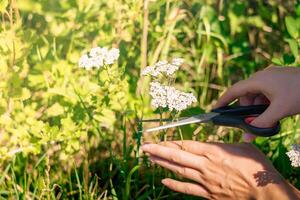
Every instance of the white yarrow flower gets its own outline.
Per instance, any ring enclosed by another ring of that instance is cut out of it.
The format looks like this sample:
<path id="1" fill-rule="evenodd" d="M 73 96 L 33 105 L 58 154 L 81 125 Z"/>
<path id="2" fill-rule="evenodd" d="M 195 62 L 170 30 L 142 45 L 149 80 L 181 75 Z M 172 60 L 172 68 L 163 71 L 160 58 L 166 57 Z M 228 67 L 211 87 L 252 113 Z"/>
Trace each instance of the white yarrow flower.
<path id="1" fill-rule="evenodd" d="M 183 64 L 184 60 L 185 59 L 179 58 L 174 58 L 172 61 L 173 66 L 174 65 L 181 66 Z"/>
<path id="2" fill-rule="evenodd" d="M 164 61 L 159 61 L 155 64 L 152 66 L 147 66 L 141 73 L 141 75 L 145 76 L 146 75 L 150 75 L 154 77 L 156 77 L 160 75 L 160 74 L 164 74 L 168 76 L 172 76 L 179 68 L 183 63 L 184 60 L 180 58 L 174 58 L 171 63 L 166 62 L 168 61 L 162 60 Z"/>
<path id="3" fill-rule="evenodd" d="M 107 52 L 105 60 L 105 64 L 109 65 L 112 64 L 117 60 L 118 60 L 119 56 L 119 49 L 113 48 Z"/>
<path id="4" fill-rule="evenodd" d="M 90 51 L 89 56 L 91 57 L 95 57 L 101 55 L 103 55 L 102 51 L 107 48 L 94 47 L 96 48 L 92 48 Z"/>
<path id="5" fill-rule="evenodd" d="M 142 74 L 144 76 L 153 72 L 155 68 L 152 66 L 148 66 L 141 72 L 141 76 Z"/>
<path id="6" fill-rule="evenodd" d="M 300 167 L 300 145 L 294 144 L 293 143 L 291 150 L 285 154 L 289 155 L 288 156 L 291 162 L 291 165 L 294 167 Z"/>
<path id="7" fill-rule="evenodd" d="M 105 47 L 101 48 L 102 47 L 95 47 L 90 50 L 89 54 L 84 54 L 79 60 L 79 67 L 89 70 L 93 68 L 100 68 L 104 65 L 110 65 L 117 61 L 119 57 L 119 49 L 114 48 L 110 49 L 110 50 Z"/>
<path id="8" fill-rule="evenodd" d="M 173 87 L 161 85 L 160 83 L 156 82 L 151 82 L 150 85 L 150 94 L 152 98 L 151 105 L 156 108 L 160 107 L 164 108 L 168 107 L 170 111 L 177 110 L 175 111 L 180 111 L 185 109 L 192 104 L 192 103 L 197 101 L 195 97 L 192 93 L 188 93 L 182 92 L 178 90 Z"/>
<path id="9" fill-rule="evenodd" d="M 80 67 L 84 68 L 85 66 L 89 65 L 90 60 L 89 59 L 88 55 L 84 54 L 79 60 L 79 67 Z"/>

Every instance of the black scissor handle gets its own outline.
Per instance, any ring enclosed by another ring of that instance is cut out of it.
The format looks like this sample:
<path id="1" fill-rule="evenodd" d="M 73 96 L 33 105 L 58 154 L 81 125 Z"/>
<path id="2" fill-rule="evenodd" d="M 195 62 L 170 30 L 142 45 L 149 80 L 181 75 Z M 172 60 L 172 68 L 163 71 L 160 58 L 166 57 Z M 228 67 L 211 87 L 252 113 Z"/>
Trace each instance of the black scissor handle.
<path id="1" fill-rule="evenodd" d="M 269 105 L 265 105 L 265 104 L 263 105 L 259 105 L 241 106 L 226 106 L 215 109 L 212 110 L 212 112 L 229 115 L 241 116 L 250 115 L 257 115 L 261 114 L 267 109 Z"/>
<path id="2" fill-rule="evenodd" d="M 218 115 L 212 118 L 212 122 L 216 125 L 235 127 L 243 129 L 245 132 L 253 134 L 258 136 L 267 137 L 272 136 L 276 134 L 280 131 L 280 123 L 278 122 L 274 127 L 266 128 L 261 128 L 250 125 L 247 121 L 248 118 L 257 116 L 262 113 L 267 109 L 268 105 L 252 105 L 250 106 L 228 106 L 212 110 L 212 112 L 220 113 L 220 115 Z"/>

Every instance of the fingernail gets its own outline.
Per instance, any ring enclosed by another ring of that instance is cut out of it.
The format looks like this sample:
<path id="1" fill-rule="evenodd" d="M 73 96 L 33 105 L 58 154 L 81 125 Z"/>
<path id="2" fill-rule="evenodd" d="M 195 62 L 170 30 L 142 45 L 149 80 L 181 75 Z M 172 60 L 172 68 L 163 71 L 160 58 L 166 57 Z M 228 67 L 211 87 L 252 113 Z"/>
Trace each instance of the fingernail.
<path id="1" fill-rule="evenodd" d="M 169 182 L 168 181 L 167 179 L 164 179 L 160 182 L 163 182 L 161 183 L 165 185 Z"/>
<path id="2" fill-rule="evenodd" d="M 244 133 L 246 134 L 243 134 L 243 138 L 244 142 L 253 142 L 251 141 L 255 140 L 256 136 L 252 134 L 248 133 Z"/>

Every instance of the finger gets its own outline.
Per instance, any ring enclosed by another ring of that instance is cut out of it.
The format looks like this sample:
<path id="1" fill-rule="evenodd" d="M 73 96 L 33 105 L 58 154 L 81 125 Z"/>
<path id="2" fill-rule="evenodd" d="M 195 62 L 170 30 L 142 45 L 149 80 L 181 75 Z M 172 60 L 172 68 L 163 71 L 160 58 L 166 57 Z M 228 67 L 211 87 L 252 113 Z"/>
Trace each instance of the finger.
<path id="1" fill-rule="evenodd" d="M 273 66 L 275 65 L 271 65 L 267 67 L 262 71 L 270 71 L 273 70 L 280 69 L 283 67 Z"/>
<path id="2" fill-rule="evenodd" d="M 214 108 L 216 108 L 224 106 L 228 104 L 239 97 L 244 96 L 250 93 L 259 93 L 259 87 L 256 87 L 256 85 L 254 81 L 249 80 L 246 80 L 238 82 L 229 88 L 219 99 Z"/>
<path id="3" fill-rule="evenodd" d="M 213 154 L 217 153 L 220 149 L 221 148 L 217 146 L 219 145 L 223 145 L 220 143 L 205 143 L 196 141 L 188 140 L 180 140 L 178 141 L 166 141 L 159 143 L 161 145 L 176 149 L 180 149 L 184 151 L 190 152 L 190 153 L 202 156 L 207 157 L 208 154 Z"/>
<path id="4" fill-rule="evenodd" d="M 245 95 L 247 96 L 243 96 L 239 98 L 239 105 L 244 106 L 252 105 L 254 101 L 255 97 L 255 95 Z"/>
<path id="5" fill-rule="evenodd" d="M 152 162 L 161 166 L 183 177 L 197 182 L 202 184 L 204 182 L 202 176 L 201 172 L 197 171 L 197 170 L 180 165 L 160 158 L 155 156 L 151 156 L 149 157 Z"/>
<path id="6" fill-rule="evenodd" d="M 207 190 L 206 190 L 200 185 L 192 183 L 184 182 L 179 181 L 168 178 L 162 180 L 162 184 L 163 184 L 170 189 L 180 193 L 202 197 L 209 199 L 210 196 Z"/>
<path id="7" fill-rule="evenodd" d="M 251 123 L 251 125 L 258 127 L 265 128 L 273 127 L 280 119 L 284 117 L 284 107 L 279 105 L 283 105 L 276 102 L 272 102 L 266 110 L 260 115 L 254 119 Z"/>
<path id="8" fill-rule="evenodd" d="M 254 105 L 269 104 L 270 104 L 270 102 L 267 97 L 263 96 L 265 95 L 259 94 L 261 95 L 256 96 L 253 103 Z"/>
<path id="9" fill-rule="evenodd" d="M 201 169 L 204 165 L 205 167 L 205 158 L 202 157 L 183 150 L 177 149 L 172 148 L 157 144 L 146 144 L 142 146 L 142 150 L 147 153 L 148 153 L 152 156 L 160 157 L 161 158 L 181 165 L 192 168 L 197 169 Z"/>

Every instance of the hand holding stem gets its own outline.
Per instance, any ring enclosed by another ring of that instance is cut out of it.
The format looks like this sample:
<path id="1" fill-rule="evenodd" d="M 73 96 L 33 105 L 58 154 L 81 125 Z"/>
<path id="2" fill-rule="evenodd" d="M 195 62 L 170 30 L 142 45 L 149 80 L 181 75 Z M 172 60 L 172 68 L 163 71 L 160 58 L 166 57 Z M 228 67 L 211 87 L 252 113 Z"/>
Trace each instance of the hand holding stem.
<path id="1" fill-rule="evenodd" d="M 204 197 L 210 199 L 295 199 L 300 198 L 299 192 L 292 186 L 286 182 L 272 165 L 259 150 L 252 145 L 247 143 L 235 144 L 213 143 L 204 143 L 193 141 L 173 141 L 169 142 L 162 142 L 158 144 L 146 144 L 142 146 L 142 150 L 149 155 L 150 160 L 154 163 L 172 171 L 184 178 L 194 182 L 185 182 L 167 178 L 162 180 L 162 184 L 175 191 L 192 195 Z"/>

